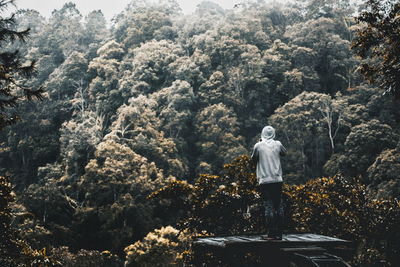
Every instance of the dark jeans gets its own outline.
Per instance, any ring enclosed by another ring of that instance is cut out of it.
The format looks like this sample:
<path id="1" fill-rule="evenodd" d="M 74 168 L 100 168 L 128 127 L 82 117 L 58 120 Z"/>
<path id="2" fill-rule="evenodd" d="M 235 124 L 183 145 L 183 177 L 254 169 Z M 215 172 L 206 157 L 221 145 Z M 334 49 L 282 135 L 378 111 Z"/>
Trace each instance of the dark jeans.
<path id="1" fill-rule="evenodd" d="M 277 183 L 263 184 L 259 185 L 259 192 L 261 193 L 261 197 L 265 208 L 265 216 L 268 236 L 281 236 L 282 234 L 284 213 L 282 201 L 282 181 Z"/>

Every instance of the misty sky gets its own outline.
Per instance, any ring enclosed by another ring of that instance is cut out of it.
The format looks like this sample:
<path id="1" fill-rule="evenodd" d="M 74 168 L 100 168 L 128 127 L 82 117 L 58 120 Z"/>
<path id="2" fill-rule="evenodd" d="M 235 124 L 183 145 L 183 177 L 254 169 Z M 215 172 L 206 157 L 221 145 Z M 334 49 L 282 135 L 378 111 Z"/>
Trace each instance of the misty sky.
<path id="1" fill-rule="evenodd" d="M 51 13 L 54 9 L 60 9 L 64 3 L 69 2 L 74 2 L 82 14 L 86 15 L 89 11 L 101 9 L 108 20 L 109 20 L 115 15 L 122 11 L 131 0 L 16 0 L 17 7 L 20 9 L 33 9 L 37 10 L 46 17 L 49 17 Z M 181 7 L 185 13 L 189 13 L 195 10 L 197 4 L 201 2 L 201 0 L 178 0 Z M 217 3 L 224 8 L 231 9 L 236 3 L 240 3 L 242 0 L 211 0 Z"/>

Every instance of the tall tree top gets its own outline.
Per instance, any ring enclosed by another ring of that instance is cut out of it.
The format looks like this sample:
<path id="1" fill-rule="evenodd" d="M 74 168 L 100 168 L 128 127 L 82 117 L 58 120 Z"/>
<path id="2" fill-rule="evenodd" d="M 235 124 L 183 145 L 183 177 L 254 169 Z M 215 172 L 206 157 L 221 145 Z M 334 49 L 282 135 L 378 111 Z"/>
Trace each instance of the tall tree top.
<path id="1" fill-rule="evenodd" d="M 21 31 L 15 30 L 15 17 L 14 14 L 9 17 L 4 18 L 0 15 L 0 129 L 17 121 L 19 117 L 10 108 L 14 107 L 23 99 L 31 100 L 33 98 L 42 99 L 42 95 L 43 89 L 33 90 L 24 86 L 23 79 L 27 78 L 33 74 L 35 62 L 34 61 L 28 62 L 19 54 L 19 51 L 8 51 L 3 48 L 8 44 L 18 41 L 25 42 L 29 35 L 30 28 Z M 4 11 L 8 6 L 14 4 L 14 0 L 0 0 L 0 12 Z"/>

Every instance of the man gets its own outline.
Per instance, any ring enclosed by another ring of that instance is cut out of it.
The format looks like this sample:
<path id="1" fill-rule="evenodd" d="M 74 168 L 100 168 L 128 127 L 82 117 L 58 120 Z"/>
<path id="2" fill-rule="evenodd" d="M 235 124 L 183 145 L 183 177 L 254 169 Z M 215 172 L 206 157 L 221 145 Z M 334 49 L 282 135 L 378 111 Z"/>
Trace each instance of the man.
<path id="1" fill-rule="evenodd" d="M 263 128 L 261 135 L 261 139 L 254 147 L 253 152 L 251 157 L 253 162 L 257 164 L 256 171 L 257 178 L 262 199 L 264 203 L 267 229 L 267 235 L 263 238 L 268 239 L 273 239 L 282 240 L 283 209 L 282 200 L 282 186 L 283 182 L 282 175 L 282 171 L 280 157 L 286 154 L 286 149 L 279 141 L 275 141 L 275 129 L 271 126 L 267 126 Z"/>

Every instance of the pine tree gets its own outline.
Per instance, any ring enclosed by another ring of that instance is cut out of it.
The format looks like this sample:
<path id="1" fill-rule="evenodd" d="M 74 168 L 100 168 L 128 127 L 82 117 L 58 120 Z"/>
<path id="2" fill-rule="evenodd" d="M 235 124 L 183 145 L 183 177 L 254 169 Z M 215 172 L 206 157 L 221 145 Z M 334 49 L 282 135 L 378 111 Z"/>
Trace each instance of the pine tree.
<path id="1" fill-rule="evenodd" d="M 33 98 L 42 99 L 43 88 L 33 90 L 25 87 L 22 80 L 31 76 L 34 72 L 34 62 L 25 63 L 24 58 L 20 55 L 19 51 L 9 51 L 5 49 L 6 46 L 12 44 L 18 40 L 24 42 L 28 37 L 29 33 L 29 29 L 21 31 L 15 30 L 15 21 L 14 14 L 7 18 L 0 17 L 0 130 L 9 125 L 15 123 L 18 119 L 18 115 L 13 113 L 12 108 L 22 101 L 27 100 L 29 101 Z M 14 199 L 12 193 L 12 187 L 8 178 L 0 176 L 0 231 L 1 235 L 0 240 L 0 266 L 8 267 L 9 266 L 24 266 L 19 264 L 24 260 L 20 257 L 26 257 L 26 251 L 30 249 L 23 241 L 19 239 L 17 232 L 11 226 L 12 217 L 10 204 Z M 14 0 L 0 0 L 0 13 L 11 5 L 14 5 Z"/>
<path id="2" fill-rule="evenodd" d="M 19 31 L 15 29 L 15 13 L 9 17 L 4 18 L 0 15 L 0 130 L 6 126 L 15 123 L 18 119 L 18 115 L 13 112 L 12 108 L 16 106 L 19 102 L 26 100 L 30 100 L 33 98 L 42 99 L 43 88 L 39 88 L 35 90 L 29 88 L 25 86 L 23 80 L 30 77 L 34 73 L 35 67 L 35 61 L 26 62 L 18 50 L 12 51 L 6 50 L 4 47 L 17 41 L 25 42 L 29 35 L 29 29 Z M 11 5 L 14 5 L 14 0 L 0 0 L 0 13 Z"/>

